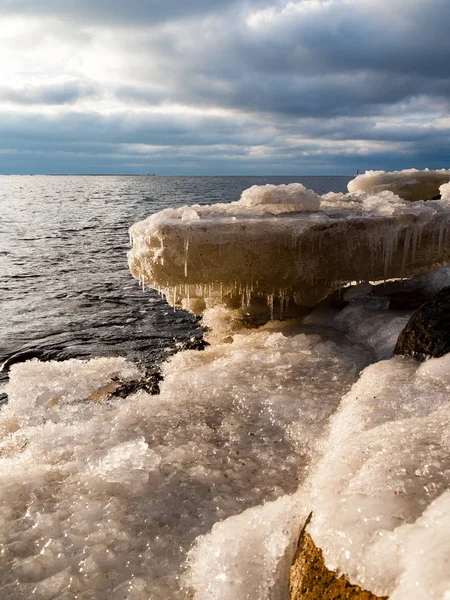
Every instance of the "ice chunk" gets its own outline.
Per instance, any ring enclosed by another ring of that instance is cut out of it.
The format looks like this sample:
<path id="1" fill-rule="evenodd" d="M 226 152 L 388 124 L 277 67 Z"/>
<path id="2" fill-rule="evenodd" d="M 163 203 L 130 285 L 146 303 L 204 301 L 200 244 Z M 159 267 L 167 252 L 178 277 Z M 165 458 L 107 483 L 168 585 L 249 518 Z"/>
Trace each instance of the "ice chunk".
<path id="1" fill-rule="evenodd" d="M 253 508 L 214 525 L 211 532 L 196 539 L 196 545 L 189 553 L 190 570 L 185 583 L 194 590 L 193 600 L 283 600 L 288 597 L 288 579 L 287 574 L 295 551 L 301 519 L 295 497 L 285 496 L 277 501 Z"/>
<path id="2" fill-rule="evenodd" d="M 366 171 L 365 174 L 359 175 L 348 184 L 348 190 L 352 193 L 359 191 L 366 192 L 370 194 L 377 194 L 385 190 L 389 190 L 393 192 L 403 199 L 408 201 L 431 200 L 440 194 L 440 186 L 447 184 L 450 180 L 450 170 L 443 170 L 431 171 L 427 169 L 420 171 L 416 169 L 407 169 L 407 170 L 391 172 L 379 171 Z M 448 186 L 443 190 L 446 195 Z"/>
<path id="3" fill-rule="evenodd" d="M 255 185 L 243 192 L 239 201 L 239 205 L 251 207 L 261 205 L 287 205 L 298 211 L 317 211 L 320 207 L 320 197 L 311 190 L 299 183 L 294 183 L 286 185 L 275 185 L 269 184 L 261 186 Z"/>
<path id="4" fill-rule="evenodd" d="M 284 314 L 288 299 L 290 306 L 312 306 L 348 281 L 376 281 L 394 277 L 402 278 L 430 271 L 450 263 L 450 206 L 446 200 L 407 202 L 388 190 L 368 194 L 360 191 L 348 194 L 326 194 L 319 203 L 314 193 L 297 184 L 286 186 L 254 186 L 244 192 L 240 201 L 226 204 L 166 210 L 134 225 L 130 231 L 134 246 L 129 253 L 129 263 L 132 274 L 143 283 L 164 292 L 169 303 L 199 312 L 219 304 L 251 314 L 266 312 L 267 318 Z M 194 211 L 199 218 L 184 220 L 183 215 Z M 435 176 L 441 179 L 445 175 L 439 171 Z M 432 178 L 434 172 L 425 172 Z"/>
<path id="5" fill-rule="evenodd" d="M 193 208 L 189 207 L 188 208 L 184 210 L 181 217 L 182 221 L 189 221 L 196 220 L 200 219 L 200 218 L 197 212 Z"/>

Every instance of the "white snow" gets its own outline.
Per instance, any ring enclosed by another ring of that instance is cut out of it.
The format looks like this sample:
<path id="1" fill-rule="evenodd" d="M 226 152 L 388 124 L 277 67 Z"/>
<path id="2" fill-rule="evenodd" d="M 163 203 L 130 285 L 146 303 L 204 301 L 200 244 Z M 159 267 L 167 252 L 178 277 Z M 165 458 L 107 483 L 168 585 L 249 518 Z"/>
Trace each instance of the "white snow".
<path id="1" fill-rule="evenodd" d="M 285 205 L 293 210 L 302 211 L 317 211 L 320 207 L 321 200 L 319 196 L 298 182 L 286 185 L 275 185 L 269 184 L 261 186 L 255 185 L 243 192 L 238 204 L 242 206 L 253 207 L 260 205 Z"/>

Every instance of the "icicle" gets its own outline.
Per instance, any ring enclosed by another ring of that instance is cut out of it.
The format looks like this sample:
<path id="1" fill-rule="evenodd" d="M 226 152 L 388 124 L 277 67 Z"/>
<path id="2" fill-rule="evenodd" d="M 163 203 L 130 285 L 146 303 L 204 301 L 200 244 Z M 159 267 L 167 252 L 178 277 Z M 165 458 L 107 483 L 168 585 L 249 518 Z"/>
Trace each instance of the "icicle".
<path id="1" fill-rule="evenodd" d="M 413 240 L 412 253 L 412 261 L 414 261 L 416 256 L 416 253 L 418 245 L 419 230 L 417 226 L 415 226 L 417 225 L 413 226 L 413 235 L 412 242 Z"/>
<path id="2" fill-rule="evenodd" d="M 188 269 L 188 258 L 189 242 L 189 238 L 186 238 L 185 241 L 185 252 L 184 271 L 185 276 L 187 279 Z"/>
<path id="3" fill-rule="evenodd" d="M 267 295 L 267 304 L 270 309 L 270 319 L 273 320 L 274 320 L 274 293 Z"/>
<path id="4" fill-rule="evenodd" d="M 410 246 L 412 234 L 412 231 L 410 227 L 406 232 L 405 234 L 404 241 L 403 253 L 401 271 L 401 278 L 403 275 L 403 273 L 406 266 L 407 258 Z"/>

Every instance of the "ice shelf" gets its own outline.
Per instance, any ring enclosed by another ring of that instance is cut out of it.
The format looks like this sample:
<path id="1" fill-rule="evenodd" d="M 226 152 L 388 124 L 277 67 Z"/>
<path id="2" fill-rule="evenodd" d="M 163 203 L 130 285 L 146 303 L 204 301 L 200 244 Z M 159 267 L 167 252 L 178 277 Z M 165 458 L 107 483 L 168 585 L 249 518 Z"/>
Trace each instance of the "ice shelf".
<path id="1" fill-rule="evenodd" d="M 385 187 L 412 191 L 411 170 L 402 173 L 378 175 L 383 181 L 384 189 L 375 193 L 359 190 L 359 182 L 370 182 L 374 178 L 373 171 L 349 183 L 350 194 L 329 193 L 320 197 L 300 184 L 284 186 L 254 186 L 243 193 L 240 200 L 229 204 L 199 205 L 164 210 L 134 225 L 130 230 L 133 247 L 129 253 L 129 263 L 132 274 L 144 284 L 157 289 L 165 295 L 170 305 L 183 307 L 200 314 L 206 309 L 219 304 L 251 312 L 258 306 L 264 305 L 278 317 L 285 311 L 287 305 L 312 306 L 348 281 L 367 281 L 407 277 L 430 271 L 450 263 L 450 193 L 448 184 L 441 185 L 442 199 L 407 201 Z M 423 190 L 423 180 L 432 180 L 434 186 L 450 179 L 450 171 L 414 171 L 419 193 Z"/>

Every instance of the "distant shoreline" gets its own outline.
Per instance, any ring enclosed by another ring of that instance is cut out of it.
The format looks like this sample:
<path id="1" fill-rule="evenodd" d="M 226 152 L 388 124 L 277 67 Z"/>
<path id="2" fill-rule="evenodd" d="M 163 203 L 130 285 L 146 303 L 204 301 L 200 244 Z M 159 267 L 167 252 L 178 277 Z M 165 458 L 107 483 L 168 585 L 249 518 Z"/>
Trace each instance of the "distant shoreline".
<path id="1" fill-rule="evenodd" d="M 0 173 L 0 176 L 23 177 L 28 177 L 33 176 L 40 177 L 44 176 L 53 177 L 72 177 L 76 176 L 91 177 L 141 177 L 145 178 L 162 177 L 224 177 L 245 177 L 249 178 L 253 177 L 258 178 L 277 178 L 302 177 L 306 178 L 321 177 L 333 177 L 354 178 L 355 174 L 332 175 L 328 174 L 324 175 L 302 175 L 290 174 L 286 175 L 266 174 L 263 175 L 259 174 L 244 175 L 240 174 L 231 175 L 209 174 L 200 175 L 186 174 L 154 174 L 150 175 L 135 173 Z"/>

